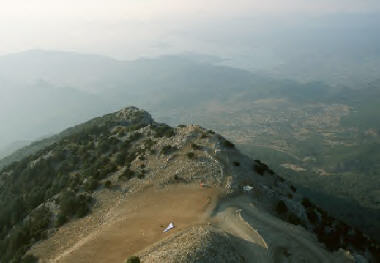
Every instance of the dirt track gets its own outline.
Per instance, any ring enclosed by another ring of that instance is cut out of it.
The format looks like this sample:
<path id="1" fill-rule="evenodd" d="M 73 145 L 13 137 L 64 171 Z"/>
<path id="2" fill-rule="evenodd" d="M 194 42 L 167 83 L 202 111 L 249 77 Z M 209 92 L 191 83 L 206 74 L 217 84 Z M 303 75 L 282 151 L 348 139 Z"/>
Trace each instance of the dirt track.
<path id="1" fill-rule="evenodd" d="M 216 199 L 217 193 L 216 189 L 206 188 L 201 189 L 195 186 L 189 187 L 184 186 L 180 187 L 170 187 L 163 190 L 147 190 L 142 194 L 137 194 L 124 201 L 114 212 L 113 218 L 116 219 L 104 226 L 95 233 L 85 238 L 70 249 L 57 256 L 52 262 L 123 262 L 127 257 L 169 235 L 182 230 L 190 225 L 202 222 L 207 215 Z M 162 233 L 163 229 L 171 222 L 174 222 L 176 228 L 168 233 Z"/>
<path id="2" fill-rule="evenodd" d="M 232 234 L 240 239 L 238 247 L 241 254 L 249 261 L 255 258 L 254 262 L 315 262 L 352 262 L 347 259 L 337 255 L 327 252 L 319 243 L 315 241 L 312 235 L 300 227 L 288 224 L 270 215 L 254 206 L 248 198 L 242 197 L 238 197 L 233 199 L 225 201 L 218 207 L 214 220 L 219 227 Z"/>

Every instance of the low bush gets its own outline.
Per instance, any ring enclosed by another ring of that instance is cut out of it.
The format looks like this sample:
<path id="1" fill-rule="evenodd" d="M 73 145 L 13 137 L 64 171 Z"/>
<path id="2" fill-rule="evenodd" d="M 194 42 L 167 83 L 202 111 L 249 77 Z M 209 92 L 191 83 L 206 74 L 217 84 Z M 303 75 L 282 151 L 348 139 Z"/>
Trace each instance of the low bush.
<path id="1" fill-rule="evenodd" d="M 26 256 L 22 258 L 21 263 L 37 263 L 39 261 L 37 257 L 33 255 L 26 255 Z"/>
<path id="2" fill-rule="evenodd" d="M 317 223 L 318 219 L 318 217 L 314 209 L 312 208 L 308 208 L 306 212 L 307 216 L 308 220 L 309 218 L 310 223 L 315 224 Z"/>
<path id="3" fill-rule="evenodd" d="M 291 212 L 289 212 L 287 216 L 287 221 L 292 224 L 297 225 L 301 225 L 302 223 L 301 219 L 295 214 Z"/>
<path id="4" fill-rule="evenodd" d="M 144 179 L 145 177 L 145 171 L 144 170 L 142 171 L 137 174 L 137 178 L 140 179 Z"/>
<path id="5" fill-rule="evenodd" d="M 177 148 L 170 145 L 167 145 L 163 147 L 161 151 L 162 154 L 167 155 L 171 153 L 176 150 L 177 150 Z"/>
<path id="6" fill-rule="evenodd" d="M 131 179 L 135 176 L 135 172 L 131 170 L 128 168 L 126 168 L 124 172 L 119 176 L 119 179 L 124 180 L 129 180 Z"/>
<path id="7" fill-rule="evenodd" d="M 234 148 L 235 146 L 233 143 L 227 140 L 226 139 L 223 143 L 224 146 L 228 148 Z"/>
<path id="8" fill-rule="evenodd" d="M 314 206 L 308 198 L 303 198 L 302 200 L 302 204 L 305 208 L 309 208 L 314 207 Z"/>
<path id="9" fill-rule="evenodd" d="M 193 152 L 189 152 L 186 154 L 189 159 L 194 159 L 195 155 Z"/>
<path id="10" fill-rule="evenodd" d="M 194 143 L 192 143 L 191 146 L 192 149 L 195 150 L 201 150 L 201 146 L 198 145 Z"/>
<path id="11" fill-rule="evenodd" d="M 266 172 L 272 175 L 274 174 L 274 171 L 269 168 L 265 163 L 263 163 L 259 160 L 255 160 L 253 168 L 255 172 L 261 175 L 264 175 Z"/>
<path id="12" fill-rule="evenodd" d="M 166 125 L 161 125 L 163 126 L 154 126 L 151 128 L 155 131 L 155 135 L 154 135 L 156 138 L 161 137 L 167 137 L 169 138 L 174 136 L 175 134 L 174 128 L 171 127 Z"/>
<path id="13" fill-rule="evenodd" d="M 275 209 L 278 214 L 284 214 L 288 212 L 288 208 L 284 202 L 285 201 L 280 200 L 276 205 Z"/>
<path id="14" fill-rule="evenodd" d="M 132 256 L 128 258 L 126 262 L 127 263 L 140 263 L 141 262 L 139 257 L 135 256 Z"/>
<path id="15" fill-rule="evenodd" d="M 89 192 L 91 192 L 97 189 L 98 185 L 98 181 L 95 178 L 91 177 L 86 181 L 86 182 L 84 186 L 84 189 Z"/>
<path id="16" fill-rule="evenodd" d="M 324 244 L 328 250 L 333 251 L 338 250 L 340 246 L 340 235 L 336 231 L 332 231 L 327 233 L 324 227 L 319 226 L 315 228 L 314 231 L 316 233 L 318 241 Z"/>
<path id="17" fill-rule="evenodd" d="M 61 212 L 60 212 L 57 217 L 55 224 L 56 227 L 59 227 L 65 224 L 68 220 L 66 216 Z"/>
<path id="18" fill-rule="evenodd" d="M 111 188 L 111 181 L 107 180 L 104 184 L 105 188 Z"/>
<path id="19" fill-rule="evenodd" d="M 116 155 L 115 162 L 117 165 L 122 166 L 125 162 L 127 154 L 127 152 L 125 151 L 123 151 L 121 152 Z"/>
<path id="20" fill-rule="evenodd" d="M 75 216 L 78 217 L 82 217 L 86 215 L 89 211 L 89 204 L 91 200 L 91 198 L 82 194 L 78 196 L 74 193 L 69 191 L 65 191 L 59 198 L 60 212 L 62 219 L 60 219 L 62 223 L 66 220 L 64 218 L 68 219 Z"/>

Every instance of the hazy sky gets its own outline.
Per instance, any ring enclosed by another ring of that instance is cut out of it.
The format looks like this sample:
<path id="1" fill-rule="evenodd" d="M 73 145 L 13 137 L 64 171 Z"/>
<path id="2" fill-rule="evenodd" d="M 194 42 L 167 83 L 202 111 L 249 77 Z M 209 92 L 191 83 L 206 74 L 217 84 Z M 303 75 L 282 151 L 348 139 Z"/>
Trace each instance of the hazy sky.
<path id="1" fill-rule="evenodd" d="M 129 59 L 187 52 L 214 55 L 223 58 L 223 64 L 255 71 L 263 71 L 277 76 L 305 81 L 316 80 L 331 83 L 357 85 L 352 80 L 366 82 L 379 77 L 380 71 L 380 0 L 0 0 L 0 55 L 34 49 L 74 51 L 82 53 L 100 54 L 120 59 Z M 32 126 L 41 136 L 49 132 L 40 122 L 31 123 L 25 131 L 11 121 L 19 121 L 28 112 L 28 107 L 36 108 L 34 97 L 23 96 L 24 91 L 16 94 L 12 85 L 6 88 L 7 82 L 1 79 L 0 94 L 14 95 L 15 100 L 9 100 L 5 95 L 0 96 L 0 119 L 9 126 L 6 135 L 0 136 L 0 144 L 25 139 L 21 134 L 14 134 L 14 129 L 35 137 L 28 129 Z M 7 58 L 1 58 L 6 72 L 2 75 L 11 79 L 10 83 L 19 82 L 6 75 L 10 72 L 16 75 L 24 70 L 14 70 L 6 64 Z M 40 103 L 41 112 L 45 112 L 46 104 Z M 46 101 L 51 101 L 45 91 L 37 94 L 44 94 Z M 45 78 L 44 72 L 40 74 L 35 79 Z M 6 106 L 11 106 L 15 114 L 11 114 L 12 110 L 7 110 Z M 42 119 L 47 123 L 51 119 Z M 29 90 L 28 85 L 22 88 Z M 28 101 L 20 102 L 20 98 Z"/>
<path id="2" fill-rule="evenodd" d="M 288 22 L 297 17 L 315 17 L 338 13 L 371 13 L 380 11 L 380 1 L 375 0 L 233 0 L 86 0 L 2 0 L 0 4 L 0 54 L 15 52 L 31 49 L 48 49 L 69 50 L 82 52 L 103 54 L 119 58 L 129 58 L 187 51 L 192 51 L 208 53 L 223 45 L 226 49 L 230 44 L 215 43 L 220 39 L 213 34 L 234 37 L 234 23 L 247 19 L 251 21 L 247 30 L 260 30 L 274 17 L 282 19 L 280 23 Z M 236 45 L 232 43 L 230 50 L 236 49 Z M 249 48 L 240 44 L 240 49 Z"/>

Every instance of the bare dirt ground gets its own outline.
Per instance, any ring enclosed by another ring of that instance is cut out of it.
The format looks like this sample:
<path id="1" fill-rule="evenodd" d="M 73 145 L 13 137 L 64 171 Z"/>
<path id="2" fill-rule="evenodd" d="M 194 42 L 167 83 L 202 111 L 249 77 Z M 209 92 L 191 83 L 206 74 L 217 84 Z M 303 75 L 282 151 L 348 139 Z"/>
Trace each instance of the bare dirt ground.
<path id="1" fill-rule="evenodd" d="M 215 203 L 218 195 L 218 190 L 214 188 L 202 188 L 193 185 L 191 186 L 172 186 L 161 189 L 156 189 L 150 188 L 141 193 L 134 194 L 124 200 L 111 211 L 112 215 L 106 224 L 102 225 L 95 231 L 79 240 L 73 246 L 62 251 L 57 250 L 54 257 L 44 260 L 43 253 L 39 253 L 43 262 L 123 262 L 128 257 L 148 246 L 166 237 L 184 229 L 191 225 L 201 223 L 207 218 Z M 171 231 L 167 233 L 162 232 L 170 222 L 174 222 L 175 228 Z"/>
<path id="2" fill-rule="evenodd" d="M 41 258 L 41 262 L 84 262 L 124 262 L 126 258 L 152 246 L 162 240 L 168 240 L 173 236 L 187 231 L 195 226 L 200 226 L 210 223 L 219 230 L 234 236 L 233 245 L 239 254 L 244 258 L 244 262 L 335 262 L 353 262 L 341 252 L 331 253 L 323 248 L 310 233 L 300 227 L 289 224 L 267 213 L 255 205 L 252 199 L 242 195 L 222 201 L 218 200 L 221 190 L 216 188 L 201 188 L 197 185 L 174 185 L 159 189 L 151 187 L 140 193 L 131 194 L 123 200 L 119 200 L 112 209 L 108 211 L 106 223 L 99 225 L 97 229 L 90 231 L 87 235 L 83 235 L 69 246 L 49 251 L 50 246 L 46 244 L 35 250 Z M 163 229 L 171 222 L 175 222 L 175 228 L 167 233 L 163 233 Z M 71 232 L 76 229 L 76 225 L 83 223 L 79 220 L 71 225 L 67 231 Z M 57 235 L 58 238 L 65 239 L 65 235 Z M 204 262 L 213 262 L 211 256 L 209 260 Z M 160 251 L 160 245 L 155 250 Z M 70 240 L 61 240 L 62 243 Z"/>
<path id="3" fill-rule="evenodd" d="M 228 233 L 239 238 L 237 247 L 241 255 L 249 262 L 308 262 L 312 263 L 325 262 L 353 262 L 353 259 L 341 252 L 331 253 L 324 249 L 309 232 L 302 228 L 294 225 L 289 224 L 263 211 L 257 207 L 247 198 L 242 196 L 222 202 L 216 211 L 213 219 L 214 223 Z"/>

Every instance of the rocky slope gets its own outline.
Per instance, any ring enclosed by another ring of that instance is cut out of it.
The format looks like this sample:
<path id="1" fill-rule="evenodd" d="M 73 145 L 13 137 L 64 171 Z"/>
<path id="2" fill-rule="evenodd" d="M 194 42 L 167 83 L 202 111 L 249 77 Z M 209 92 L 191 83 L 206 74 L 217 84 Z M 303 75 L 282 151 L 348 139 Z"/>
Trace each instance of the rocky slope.
<path id="1" fill-rule="evenodd" d="M 0 262 L 35 261 L 37 257 L 42 262 L 123 262 L 129 255 L 138 254 L 144 262 L 352 262 L 359 260 L 374 262 L 379 251 L 378 245 L 356 230 L 332 217 L 299 194 L 296 189 L 259 160 L 254 161 L 239 152 L 233 144 L 219 135 L 198 126 L 179 126 L 175 128 L 154 122 L 149 113 L 133 107 L 90 121 L 66 131 L 60 140 L 41 151 L 7 167 L 0 172 L 1 225 L 3 225 Z M 162 232 L 169 222 L 174 222 L 176 227 L 167 233 Z"/>

